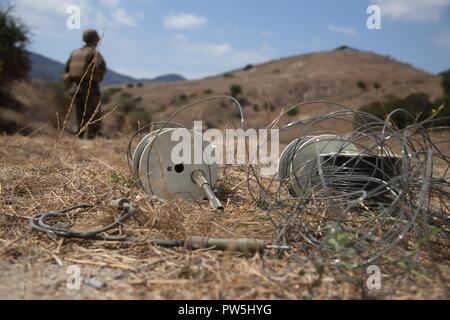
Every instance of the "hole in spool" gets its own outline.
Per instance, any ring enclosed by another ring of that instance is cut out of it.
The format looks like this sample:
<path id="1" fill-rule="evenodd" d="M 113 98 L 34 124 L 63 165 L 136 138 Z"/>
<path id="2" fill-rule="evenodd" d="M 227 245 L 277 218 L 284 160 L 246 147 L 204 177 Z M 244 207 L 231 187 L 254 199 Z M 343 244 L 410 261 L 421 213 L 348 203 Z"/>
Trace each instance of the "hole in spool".
<path id="1" fill-rule="evenodd" d="M 181 162 L 181 164 L 176 164 L 174 168 L 175 168 L 175 172 L 180 173 L 182 173 L 184 170 L 184 166 Z"/>

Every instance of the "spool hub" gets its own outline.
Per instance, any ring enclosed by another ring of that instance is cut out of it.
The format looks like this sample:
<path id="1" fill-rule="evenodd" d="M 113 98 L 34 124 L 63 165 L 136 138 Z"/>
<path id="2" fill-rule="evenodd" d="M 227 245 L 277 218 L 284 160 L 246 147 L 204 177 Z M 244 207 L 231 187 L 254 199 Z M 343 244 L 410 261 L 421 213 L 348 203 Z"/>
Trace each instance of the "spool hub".
<path id="1" fill-rule="evenodd" d="M 211 187 L 217 181 L 218 173 L 218 165 L 208 158 L 200 164 L 194 164 L 194 138 L 201 143 L 202 156 L 205 148 L 209 146 L 208 142 L 201 139 L 201 134 L 192 130 L 184 128 L 165 128 L 165 129 L 154 131 L 143 138 L 136 147 L 133 157 L 133 175 L 136 183 L 148 193 L 160 196 L 164 198 L 170 198 L 175 196 L 187 199 L 201 200 L 205 198 L 205 194 L 193 179 L 192 174 L 198 170 L 204 173 L 205 178 Z M 181 141 L 173 141 L 172 136 L 174 130 L 185 130 L 186 136 L 190 136 L 191 156 L 192 157 L 188 163 L 178 162 L 176 163 L 172 161 L 172 151 L 174 147 L 178 145 Z"/>

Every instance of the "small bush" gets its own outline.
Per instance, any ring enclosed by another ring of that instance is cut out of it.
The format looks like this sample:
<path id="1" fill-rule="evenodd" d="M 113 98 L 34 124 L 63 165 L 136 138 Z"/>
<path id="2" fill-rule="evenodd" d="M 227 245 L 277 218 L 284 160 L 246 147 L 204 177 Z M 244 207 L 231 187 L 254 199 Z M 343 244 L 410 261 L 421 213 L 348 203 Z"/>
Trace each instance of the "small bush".
<path id="1" fill-rule="evenodd" d="M 252 69 L 253 69 L 254 66 L 251 64 L 246 65 L 243 69 L 244 71 L 248 71 Z"/>
<path id="2" fill-rule="evenodd" d="M 442 72 L 441 75 L 442 76 L 441 85 L 444 91 L 444 93 L 446 96 L 450 96 L 450 68 L 449 70 Z"/>
<path id="3" fill-rule="evenodd" d="M 152 117 L 151 113 L 146 110 L 142 104 L 142 97 L 139 96 L 135 97 L 129 92 L 122 92 L 114 102 L 113 105 L 118 106 L 118 111 L 121 111 L 123 115 L 129 118 L 133 124 L 135 130 L 138 128 L 138 123 L 141 125 L 150 123 L 152 121 Z"/>
<path id="4" fill-rule="evenodd" d="M 151 123 L 152 119 L 151 113 L 145 110 L 143 107 L 140 106 L 130 112 L 130 114 L 131 118 L 137 122 L 138 121 L 142 124 L 146 124 Z"/>
<path id="5" fill-rule="evenodd" d="M 403 99 L 391 96 L 387 98 L 384 102 L 374 102 L 360 108 L 360 110 L 373 115 L 381 119 L 386 119 L 388 114 L 397 109 L 403 109 L 411 114 L 411 117 L 405 113 L 401 112 L 395 114 L 390 119 L 400 129 L 417 122 L 423 121 L 433 115 L 441 103 L 439 101 L 432 103 L 430 100 L 428 95 L 424 93 L 416 93 L 408 96 Z M 445 106 L 437 116 L 438 117 L 442 117 L 447 111 Z M 357 114 L 354 119 L 357 125 L 360 125 L 361 120 Z M 441 101 L 445 104 L 445 98 Z M 448 126 L 450 122 L 446 122 Z"/>
<path id="6" fill-rule="evenodd" d="M 298 114 L 299 113 L 298 108 L 295 108 L 290 110 L 287 112 L 288 117 L 289 116 L 294 116 Z"/>
<path id="7" fill-rule="evenodd" d="M 232 84 L 229 89 L 230 95 L 235 98 L 236 98 L 243 93 L 242 87 L 240 85 L 236 84 Z"/>
<path id="8" fill-rule="evenodd" d="M 139 107 L 139 103 L 140 101 L 135 98 L 128 92 L 122 92 L 117 100 L 114 101 L 114 105 L 117 105 L 121 111 L 122 110 L 124 113 L 128 113 L 135 109 Z"/>
<path id="9" fill-rule="evenodd" d="M 185 94 L 180 94 L 178 97 L 178 101 L 180 102 L 184 102 L 183 103 L 187 101 L 188 99 L 187 95 Z"/>
<path id="10" fill-rule="evenodd" d="M 209 88 L 204 90 L 203 89 L 203 94 L 207 95 L 211 95 L 213 92 L 213 90 Z"/>
<path id="11" fill-rule="evenodd" d="M 133 83 L 129 83 L 125 86 L 128 88 L 133 88 L 134 86 L 134 84 Z"/>
<path id="12" fill-rule="evenodd" d="M 436 118 L 442 118 L 446 117 L 449 119 L 436 120 L 438 121 L 433 122 L 433 126 L 435 127 L 444 126 L 450 126 L 450 95 L 447 95 L 446 97 L 440 98 L 435 101 L 435 107 L 433 111 L 439 111 L 437 115 L 436 114 Z M 443 108 L 439 110 L 440 106 L 443 106 Z"/>
<path id="13" fill-rule="evenodd" d="M 143 87 L 143 83 L 139 82 L 135 85 L 138 87 Z"/>
<path id="14" fill-rule="evenodd" d="M 238 99 L 237 99 L 239 103 L 240 103 L 242 107 L 244 107 L 250 104 L 249 103 L 249 102 L 246 97 L 240 96 L 242 97 L 238 97 Z"/>
<path id="15" fill-rule="evenodd" d="M 358 82 L 356 83 L 358 87 L 364 90 L 367 90 L 368 88 L 366 82 L 362 80 L 358 80 L 360 81 L 356 81 Z"/>
<path id="16" fill-rule="evenodd" d="M 374 82 L 374 85 L 373 85 L 375 89 L 381 89 L 382 86 L 380 82 Z"/>
<path id="17" fill-rule="evenodd" d="M 177 96 L 174 97 L 171 102 L 172 105 L 177 105 L 177 106 L 188 103 L 189 102 L 189 98 L 186 94 L 182 93 Z"/>
<path id="18" fill-rule="evenodd" d="M 232 78 L 235 76 L 231 73 L 224 73 L 223 76 L 225 78 Z"/>

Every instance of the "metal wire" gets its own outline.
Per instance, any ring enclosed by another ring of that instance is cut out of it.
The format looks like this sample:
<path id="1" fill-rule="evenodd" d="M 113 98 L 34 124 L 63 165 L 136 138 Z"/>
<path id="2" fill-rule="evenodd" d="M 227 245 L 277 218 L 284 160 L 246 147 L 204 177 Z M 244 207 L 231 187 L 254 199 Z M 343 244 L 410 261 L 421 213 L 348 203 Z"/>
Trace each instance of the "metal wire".
<path id="1" fill-rule="evenodd" d="M 265 209 L 275 229 L 276 243 L 294 245 L 302 255 L 326 257 L 338 262 L 346 261 L 350 265 L 362 265 L 372 263 L 394 249 L 397 259 L 415 255 L 426 243 L 433 243 L 448 248 L 450 241 L 450 183 L 448 177 L 450 156 L 440 151 L 439 144 L 450 145 L 448 141 L 435 142 L 433 136 L 433 123 L 444 118 L 425 120 L 402 129 L 397 128 L 391 119 L 397 114 L 414 119 L 414 116 L 402 109 L 395 110 L 384 120 L 364 112 L 356 111 L 335 102 L 321 100 L 302 103 L 293 106 L 274 119 L 267 129 L 275 128 L 291 110 L 318 104 L 324 104 L 337 110 L 320 116 L 292 122 L 279 126 L 280 132 L 294 132 L 296 137 L 279 164 L 287 177 L 263 176 L 258 167 L 250 164 L 247 173 L 248 189 L 255 203 Z M 335 135 L 342 145 L 341 150 L 324 155 L 326 144 L 317 149 L 314 158 L 296 166 L 296 158 L 301 151 L 307 137 L 318 137 L 329 134 Z M 356 146 L 358 152 L 344 153 L 349 146 Z M 336 128 L 335 132 L 322 130 L 331 127 Z"/>
<path id="2" fill-rule="evenodd" d="M 121 210 L 121 213 L 115 221 L 98 229 L 86 231 L 78 231 L 69 229 L 67 226 L 63 226 L 56 224 L 49 224 L 47 221 L 53 218 L 58 218 L 73 214 L 79 214 L 85 212 L 94 207 L 94 205 L 82 204 L 78 205 L 58 211 L 34 214 L 30 220 L 30 226 L 32 230 L 43 232 L 53 236 L 58 236 L 68 238 L 74 238 L 95 240 L 116 241 L 133 240 L 137 239 L 128 235 L 114 235 L 106 234 L 106 232 L 115 229 L 134 214 L 135 210 L 130 201 L 126 199 L 119 199 L 117 200 L 111 201 L 111 206 Z"/>
<path id="3" fill-rule="evenodd" d="M 266 211 L 275 233 L 274 240 L 277 245 L 293 245 L 298 251 L 298 256 L 325 257 L 335 261 L 344 261 L 353 266 L 370 264 L 389 252 L 398 259 L 418 254 L 419 249 L 431 243 L 448 248 L 450 240 L 450 210 L 449 155 L 441 152 L 440 147 L 450 141 L 435 142 L 433 124 L 443 118 L 436 119 L 430 118 L 403 128 L 398 128 L 392 120 L 399 115 L 415 120 L 414 116 L 403 109 L 393 110 L 384 120 L 332 101 L 318 100 L 296 104 L 284 111 L 271 122 L 266 131 L 277 127 L 284 134 L 295 132 L 289 155 L 281 159 L 280 165 L 288 170 L 285 178 L 263 176 L 259 166 L 248 164 L 246 181 L 249 193 L 255 204 Z M 341 147 L 333 153 L 323 154 L 324 146 L 317 148 L 315 156 L 308 162 L 295 166 L 294 161 L 306 137 L 314 137 L 334 134 L 341 143 Z M 230 99 L 239 108 L 242 129 L 244 122 L 242 108 L 235 98 L 224 96 L 218 96 L 197 101 L 181 107 L 165 121 L 148 125 L 137 131 L 130 141 L 127 154 L 130 163 L 132 156 L 133 140 L 144 131 L 157 125 L 159 135 L 168 124 L 183 127 L 180 123 L 171 122 L 174 117 L 184 111 L 202 103 L 219 99 Z M 323 115 L 279 125 L 292 110 L 321 104 L 336 109 Z M 348 148 L 355 152 L 345 153 Z M 305 171 L 306 167 L 316 169 Z"/>

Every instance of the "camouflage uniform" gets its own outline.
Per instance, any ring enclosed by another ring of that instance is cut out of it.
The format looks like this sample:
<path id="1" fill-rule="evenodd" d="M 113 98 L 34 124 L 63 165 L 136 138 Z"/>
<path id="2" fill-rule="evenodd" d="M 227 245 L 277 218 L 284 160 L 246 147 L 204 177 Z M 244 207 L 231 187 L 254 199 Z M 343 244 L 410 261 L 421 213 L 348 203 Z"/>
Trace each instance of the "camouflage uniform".
<path id="1" fill-rule="evenodd" d="M 100 83 L 106 70 L 106 64 L 102 56 L 95 48 L 95 46 L 89 45 L 93 42 L 96 44 L 99 40 L 98 34 L 93 30 L 87 30 L 83 35 L 83 40 L 87 43 L 84 47 L 74 50 L 66 64 L 64 77 L 67 87 L 67 91 L 72 99 L 75 94 L 74 104 L 80 137 L 93 138 L 98 134 L 102 124 L 99 120 L 101 116 L 100 99 Z M 86 130 L 81 130 L 88 121 L 92 123 L 88 126 Z"/>

